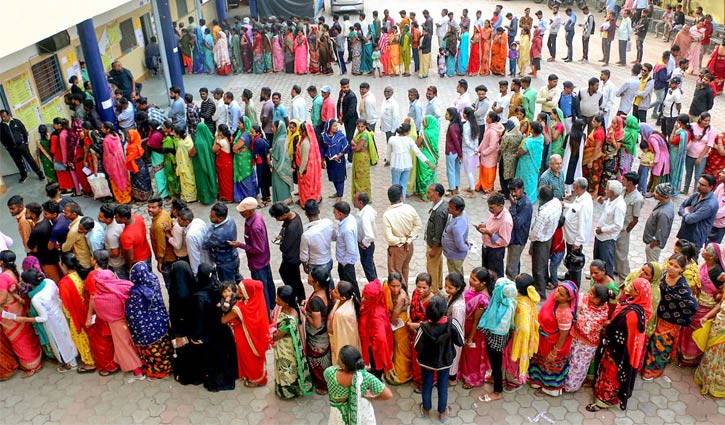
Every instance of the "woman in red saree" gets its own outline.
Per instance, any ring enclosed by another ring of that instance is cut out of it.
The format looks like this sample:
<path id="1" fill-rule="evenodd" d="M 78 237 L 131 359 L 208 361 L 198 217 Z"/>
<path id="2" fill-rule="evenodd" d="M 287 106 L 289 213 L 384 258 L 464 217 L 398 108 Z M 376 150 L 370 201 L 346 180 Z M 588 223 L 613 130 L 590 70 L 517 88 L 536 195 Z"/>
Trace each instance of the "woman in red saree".
<path id="1" fill-rule="evenodd" d="M 301 142 L 298 145 L 295 154 L 295 162 L 297 166 L 298 176 L 299 203 L 303 206 L 307 200 L 312 200 L 316 202 L 321 200 L 321 157 L 318 143 L 314 129 L 309 122 L 305 122 L 299 128 Z"/>
<path id="2" fill-rule="evenodd" d="M 0 360 L 0 380 L 6 380 L 13 376 L 18 367 L 26 373 L 22 377 L 33 376 L 42 366 L 42 352 L 40 342 L 31 324 L 27 322 L 18 322 L 7 319 L 0 319 Z M 16 257 L 13 251 L 8 250 L 0 252 L 0 265 L 3 271 L 0 275 L 0 310 L 20 316 L 26 316 L 25 302 L 18 292 L 19 275 L 15 263 Z"/>
<path id="3" fill-rule="evenodd" d="M 493 28 L 489 20 L 486 20 L 481 31 L 480 41 L 481 47 L 481 51 L 480 68 L 479 75 L 485 76 L 490 75 L 491 53 L 491 49 L 493 34 Z"/>
<path id="4" fill-rule="evenodd" d="M 714 77 L 714 81 L 713 82 L 717 90 L 715 94 L 716 96 L 723 92 L 723 87 L 725 83 L 725 41 L 714 49 L 707 63 L 707 68 Z"/>
<path id="5" fill-rule="evenodd" d="M 416 278 L 415 288 L 411 300 L 408 326 L 410 330 L 410 341 L 411 347 L 414 347 L 415 338 L 420 325 L 427 320 L 426 311 L 426 307 L 434 295 L 431 286 L 432 281 L 430 274 L 424 272 L 419 274 Z M 418 355 L 415 349 L 411 349 L 412 356 L 412 371 L 414 387 L 416 392 L 420 392 L 422 388 L 422 375 L 421 368 L 417 360 Z"/>
<path id="6" fill-rule="evenodd" d="M 725 132 L 723 132 L 714 137 L 714 145 L 707 156 L 707 162 L 704 170 L 704 174 L 709 174 L 717 177 L 721 171 L 725 168 Z"/>
<path id="7" fill-rule="evenodd" d="M 51 135 L 51 153 L 53 157 L 54 167 L 56 170 L 56 174 L 61 192 L 65 194 L 75 191 L 75 185 L 68 167 L 74 153 L 68 151 L 67 144 L 68 131 L 63 127 L 63 122 L 67 120 L 57 117 L 53 121 L 53 127 L 54 131 Z"/>
<path id="8" fill-rule="evenodd" d="M 359 333 L 361 345 L 361 350 L 365 364 L 371 366 L 371 372 L 379 378 L 384 374 L 393 369 L 393 347 L 394 343 L 392 329 L 387 308 L 387 301 L 380 280 L 376 279 L 364 287 L 362 294 L 362 301 L 359 318 Z"/>
<path id="9" fill-rule="evenodd" d="M 90 345 L 90 349 L 96 364 L 96 368 L 101 376 L 107 376 L 119 371 L 119 367 L 114 360 L 114 349 L 113 340 L 110 329 L 106 321 L 97 316 L 93 322 L 93 315 L 95 314 L 93 298 L 96 293 L 96 281 L 98 272 L 108 268 L 109 255 L 107 251 L 97 251 L 93 253 L 92 263 L 93 269 L 87 276 L 85 281 L 84 302 L 88 308 L 88 312 L 86 322 L 86 331 Z"/>
<path id="10" fill-rule="evenodd" d="M 538 351 L 531 360 L 529 371 L 529 378 L 532 388 L 537 389 L 536 394 L 540 396 L 547 395 L 555 397 L 561 394 L 569 368 L 569 360 L 572 336 L 570 330 L 576 318 L 578 303 L 578 288 L 572 281 L 564 281 L 559 284 L 556 289 L 544 303 L 539 313 L 540 335 Z"/>
<path id="11" fill-rule="evenodd" d="M 474 76 L 478 75 L 481 65 L 481 33 L 482 29 L 480 25 L 475 25 L 474 27 L 473 34 L 470 40 L 470 52 L 467 73 L 470 76 Z"/>
<path id="12" fill-rule="evenodd" d="M 498 76 L 503 76 L 505 73 L 505 68 L 508 55 L 508 38 L 504 28 L 500 27 L 496 30 L 496 34 L 493 39 L 491 50 L 491 73 Z"/>
<path id="13" fill-rule="evenodd" d="M 232 202 L 234 199 L 234 169 L 232 149 L 232 135 L 228 126 L 220 125 L 218 129 L 216 137 L 213 144 L 212 149 L 215 155 L 215 165 L 217 177 L 218 196 L 220 201 L 227 202 Z"/>
<path id="14" fill-rule="evenodd" d="M 73 161 L 75 169 L 75 174 L 82 192 L 85 197 L 92 197 L 93 193 L 90 185 L 87 179 L 87 176 L 83 170 L 88 167 L 89 168 L 86 160 L 88 152 L 84 140 L 84 133 L 81 121 L 77 119 L 73 121 L 71 129 L 75 137 L 71 137 L 74 141 L 73 154 Z"/>
<path id="15" fill-rule="evenodd" d="M 222 323 L 228 323 L 233 330 L 237 351 L 239 379 L 243 380 L 246 387 L 255 387 L 267 385 L 266 353 L 270 346 L 269 320 L 266 305 L 263 286 L 261 281 L 250 279 L 243 279 L 237 287 L 237 301 L 231 311 L 222 317 Z"/>

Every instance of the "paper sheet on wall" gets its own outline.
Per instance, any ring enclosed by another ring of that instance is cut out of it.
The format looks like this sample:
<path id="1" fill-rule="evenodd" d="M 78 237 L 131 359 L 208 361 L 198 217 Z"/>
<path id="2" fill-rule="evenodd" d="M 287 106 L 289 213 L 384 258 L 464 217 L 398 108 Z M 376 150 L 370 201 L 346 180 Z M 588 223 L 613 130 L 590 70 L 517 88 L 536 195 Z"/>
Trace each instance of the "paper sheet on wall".
<path id="1" fill-rule="evenodd" d="M 135 35 L 138 47 L 144 47 L 145 45 L 144 40 L 143 33 L 141 29 L 135 29 Z"/>
<path id="2" fill-rule="evenodd" d="M 108 28 L 108 32 L 109 42 L 113 45 L 120 43 L 121 38 L 121 34 L 120 29 L 118 25 L 110 25 L 106 28 Z"/>
<path id="3" fill-rule="evenodd" d="M 16 77 L 4 83 L 3 86 L 5 93 L 10 104 L 16 106 L 22 106 L 34 98 L 34 92 L 30 80 L 30 74 L 27 72 L 23 72 Z"/>
<path id="4" fill-rule="evenodd" d="M 55 117 L 63 117 L 67 115 L 64 109 L 62 96 L 57 96 L 55 99 L 41 107 L 41 119 L 42 123 L 50 124 Z"/>
<path id="5" fill-rule="evenodd" d="M 40 123 L 39 118 L 38 104 L 37 100 L 33 100 L 28 104 L 22 107 L 14 109 L 13 115 L 17 118 L 22 121 L 26 128 L 30 131 L 38 127 Z"/>

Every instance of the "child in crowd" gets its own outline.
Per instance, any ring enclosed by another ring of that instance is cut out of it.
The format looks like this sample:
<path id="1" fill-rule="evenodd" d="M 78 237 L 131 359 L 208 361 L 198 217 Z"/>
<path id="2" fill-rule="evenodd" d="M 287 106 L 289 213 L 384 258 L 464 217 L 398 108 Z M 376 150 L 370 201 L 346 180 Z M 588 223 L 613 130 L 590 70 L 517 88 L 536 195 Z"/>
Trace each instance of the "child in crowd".
<path id="1" fill-rule="evenodd" d="M 225 314 L 229 312 L 233 307 L 237 301 L 235 291 L 236 290 L 234 282 L 229 281 L 221 283 L 220 293 L 221 291 L 221 299 L 217 306 L 221 308 L 222 312 Z"/>
<path id="2" fill-rule="evenodd" d="M 382 78 L 381 63 L 381 55 L 380 48 L 378 45 L 374 45 L 374 50 L 372 54 L 373 69 L 372 73 L 374 79 L 375 77 L 377 72 L 377 76 Z"/>
<path id="3" fill-rule="evenodd" d="M 438 71 L 440 77 L 443 78 L 445 77 L 447 71 L 446 62 L 446 54 L 445 49 L 441 48 L 440 47 L 439 52 L 439 53 L 437 57 Z"/>
<path id="4" fill-rule="evenodd" d="M 566 245 L 563 236 L 564 216 L 562 215 L 559 219 L 558 224 L 552 239 L 550 251 L 549 283 L 547 289 L 554 289 L 559 285 L 558 270 L 560 265 L 564 257 Z"/>
<path id="5" fill-rule="evenodd" d="M 508 54 L 509 64 L 509 76 L 513 77 L 516 76 L 517 70 L 517 63 L 519 55 L 518 47 L 518 43 L 513 42 L 510 47 Z"/>
<path id="6" fill-rule="evenodd" d="M 641 150 L 639 157 L 640 163 L 637 173 L 639 174 L 638 190 L 645 196 L 646 196 L 648 182 L 650 169 L 654 164 L 655 154 L 650 148 L 648 141 L 642 141 L 639 146 Z"/>

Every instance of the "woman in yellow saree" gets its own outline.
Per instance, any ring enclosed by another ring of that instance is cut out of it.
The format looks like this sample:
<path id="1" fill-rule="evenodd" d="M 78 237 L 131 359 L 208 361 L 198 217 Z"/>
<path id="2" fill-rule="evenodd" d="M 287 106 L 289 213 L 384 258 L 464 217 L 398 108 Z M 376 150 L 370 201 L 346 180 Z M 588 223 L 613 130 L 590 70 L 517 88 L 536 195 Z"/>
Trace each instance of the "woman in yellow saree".
<path id="1" fill-rule="evenodd" d="M 179 180 L 181 195 L 181 199 L 188 203 L 197 201 L 197 193 L 195 176 L 192 162 L 192 158 L 196 153 L 192 139 L 182 128 L 175 129 L 177 138 L 176 157 L 176 174 Z"/>
<path id="2" fill-rule="evenodd" d="M 397 385 L 406 383 L 412 379 L 412 358 L 411 347 L 409 339 L 409 331 L 407 324 L 409 318 L 407 310 L 410 303 L 407 293 L 407 289 L 400 274 L 392 271 L 383 287 L 390 317 L 391 324 L 393 327 L 394 346 L 393 355 L 393 369 L 384 375 L 387 383 Z"/>

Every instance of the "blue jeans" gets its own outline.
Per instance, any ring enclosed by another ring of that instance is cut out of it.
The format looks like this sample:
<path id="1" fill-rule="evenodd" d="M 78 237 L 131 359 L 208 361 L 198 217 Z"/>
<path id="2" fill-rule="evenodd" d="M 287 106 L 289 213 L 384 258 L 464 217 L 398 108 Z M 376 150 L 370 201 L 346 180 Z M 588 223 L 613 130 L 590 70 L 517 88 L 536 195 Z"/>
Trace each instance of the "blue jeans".
<path id="1" fill-rule="evenodd" d="M 639 175 L 639 180 L 637 189 L 644 195 L 645 195 L 647 191 L 648 181 L 649 177 L 650 167 L 640 165 L 637 171 Z"/>
<path id="2" fill-rule="evenodd" d="M 405 202 L 407 191 L 408 180 L 412 169 L 404 169 L 406 170 L 391 168 L 392 180 L 391 185 L 400 184 L 402 187 L 402 196 L 403 202 Z"/>
<path id="3" fill-rule="evenodd" d="M 344 55 L 345 51 L 339 51 L 337 52 L 338 58 L 338 63 L 340 67 L 341 73 L 342 74 L 346 74 L 347 70 L 345 63 Z"/>
<path id="4" fill-rule="evenodd" d="M 697 158 L 689 157 L 691 156 L 686 155 L 685 162 L 685 167 L 686 171 L 683 192 L 689 192 L 690 184 L 693 177 L 693 170 L 694 172 L 694 185 L 693 189 L 696 190 L 697 186 L 697 182 L 701 176 L 706 166 L 707 158 L 703 158 L 699 165 L 696 165 Z"/>
<path id="5" fill-rule="evenodd" d="M 511 59 L 510 57 L 509 62 L 509 68 L 510 76 L 514 76 L 516 75 L 517 67 L 517 59 Z"/>
<path id="6" fill-rule="evenodd" d="M 558 274 L 558 270 L 560 265 L 563 260 L 566 251 L 563 251 L 559 253 L 554 253 L 550 255 L 549 262 L 549 280 L 554 286 L 559 284 Z"/>
<path id="7" fill-rule="evenodd" d="M 263 285 L 264 289 L 265 296 L 269 310 L 272 310 L 276 304 L 276 290 L 273 279 L 270 265 L 268 265 L 263 268 L 255 271 L 251 271 L 251 275 L 252 279 L 261 281 Z"/>
<path id="8" fill-rule="evenodd" d="M 437 411 L 441 413 L 445 412 L 447 408 L 448 392 L 448 381 L 450 369 L 447 369 L 435 371 L 421 367 L 422 381 L 422 391 L 423 410 L 430 411 L 432 407 L 432 391 L 434 383 L 433 382 L 437 375 L 436 385 L 438 393 L 438 407 Z"/>
<path id="9" fill-rule="evenodd" d="M 446 170 L 449 187 L 449 189 L 454 190 L 458 189 L 460 182 L 460 163 L 458 160 L 458 156 L 456 153 L 446 154 Z"/>

